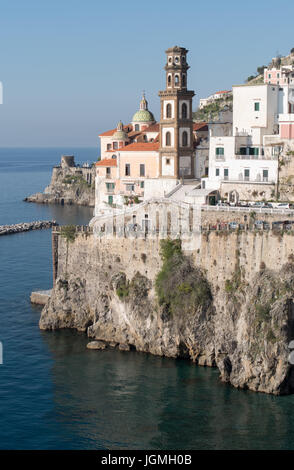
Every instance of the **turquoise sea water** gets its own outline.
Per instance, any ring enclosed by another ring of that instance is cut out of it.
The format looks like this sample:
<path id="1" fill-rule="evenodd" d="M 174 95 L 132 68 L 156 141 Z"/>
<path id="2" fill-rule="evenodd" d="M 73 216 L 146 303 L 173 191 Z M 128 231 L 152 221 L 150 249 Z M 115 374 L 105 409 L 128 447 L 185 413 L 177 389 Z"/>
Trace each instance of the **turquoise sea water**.
<path id="1" fill-rule="evenodd" d="M 217 369 L 196 367 L 188 361 L 167 359 L 134 352 L 104 351 L 91 351 L 86 349 L 87 337 L 72 331 L 42 332 L 37 328 L 41 309 L 30 306 L 29 297 L 31 290 L 51 288 L 52 282 L 51 257 L 51 231 L 45 230 L 0 237 L 0 338 L 4 351 L 4 364 L 0 366 L 0 449 L 294 449 L 294 396 L 276 397 L 236 390 L 219 382 Z M 0 224 L 55 218 L 61 223 L 87 223 L 93 210 L 86 208 L 38 205 L 21 202 L 25 196 L 41 190 L 49 183 L 52 165 L 58 163 L 61 153 L 75 153 L 77 161 L 94 161 L 97 154 L 96 149 L 0 149 Z"/>

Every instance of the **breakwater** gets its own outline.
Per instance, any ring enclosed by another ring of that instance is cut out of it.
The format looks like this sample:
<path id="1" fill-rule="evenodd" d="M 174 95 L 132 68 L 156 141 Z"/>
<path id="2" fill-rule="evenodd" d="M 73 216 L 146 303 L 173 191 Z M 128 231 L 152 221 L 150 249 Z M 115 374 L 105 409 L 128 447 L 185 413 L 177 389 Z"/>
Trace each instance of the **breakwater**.
<path id="1" fill-rule="evenodd" d="M 0 236 L 5 235 L 17 233 L 34 230 L 47 229 L 58 225 L 56 221 L 36 221 L 32 222 L 24 222 L 16 224 L 10 225 L 0 225 Z"/>

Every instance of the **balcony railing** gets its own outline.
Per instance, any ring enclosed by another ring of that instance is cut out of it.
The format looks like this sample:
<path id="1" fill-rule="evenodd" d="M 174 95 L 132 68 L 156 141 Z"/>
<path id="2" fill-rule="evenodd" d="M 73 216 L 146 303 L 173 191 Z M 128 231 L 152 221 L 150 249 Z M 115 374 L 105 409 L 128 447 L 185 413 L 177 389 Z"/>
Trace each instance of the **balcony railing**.
<path id="1" fill-rule="evenodd" d="M 246 184 L 250 183 L 259 184 L 275 184 L 275 181 L 273 180 L 268 180 L 270 179 L 265 177 L 263 178 L 255 178 L 245 177 L 237 179 L 235 178 L 231 178 L 224 176 L 221 182 L 230 183 L 242 183 Z"/>
<path id="2" fill-rule="evenodd" d="M 236 154 L 235 157 L 236 159 L 245 160 L 277 160 L 277 156 L 273 155 L 269 156 L 263 155 L 244 155 Z"/>

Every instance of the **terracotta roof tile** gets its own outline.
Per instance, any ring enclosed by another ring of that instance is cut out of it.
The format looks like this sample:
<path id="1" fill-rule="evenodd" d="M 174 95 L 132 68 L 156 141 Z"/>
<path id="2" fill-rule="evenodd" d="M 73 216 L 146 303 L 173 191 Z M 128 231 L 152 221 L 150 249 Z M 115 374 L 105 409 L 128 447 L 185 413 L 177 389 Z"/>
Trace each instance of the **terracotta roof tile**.
<path id="1" fill-rule="evenodd" d="M 107 167 L 115 167 L 117 166 L 117 162 L 116 159 L 102 159 L 96 163 L 96 166 Z"/>
<path id="2" fill-rule="evenodd" d="M 111 136 L 116 132 L 117 128 L 111 130 L 103 132 L 104 133 L 99 134 L 99 137 L 110 136 Z M 123 130 L 128 133 L 132 132 L 132 127 L 130 124 L 128 125 L 123 126 Z"/>
<path id="3" fill-rule="evenodd" d="M 136 151 L 157 151 L 159 148 L 159 143 L 155 142 L 135 142 L 137 143 L 128 144 L 130 145 L 124 147 L 121 149 L 119 149 L 120 152 Z"/>
<path id="4" fill-rule="evenodd" d="M 220 91 L 213 93 L 216 94 L 222 94 L 229 93 L 232 91 L 230 90 L 222 90 L 224 91 Z"/>
<path id="5" fill-rule="evenodd" d="M 208 126 L 206 122 L 201 122 L 197 123 L 193 123 L 193 131 L 201 130 L 204 131 L 208 131 Z"/>
<path id="6" fill-rule="evenodd" d="M 153 124 L 143 131 L 146 133 L 151 132 L 159 132 L 159 123 L 154 123 L 156 124 Z"/>

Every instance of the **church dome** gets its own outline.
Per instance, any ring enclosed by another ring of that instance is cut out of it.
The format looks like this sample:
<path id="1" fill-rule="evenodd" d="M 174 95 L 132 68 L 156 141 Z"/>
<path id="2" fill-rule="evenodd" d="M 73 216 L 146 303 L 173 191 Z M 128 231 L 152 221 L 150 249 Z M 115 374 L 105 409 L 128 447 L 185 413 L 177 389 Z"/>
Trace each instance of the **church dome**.
<path id="1" fill-rule="evenodd" d="M 123 124 L 122 121 L 119 121 L 116 132 L 113 134 L 112 139 L 115 140 L 125 141 L 128 140 L 128 136 L 126 132 L 125 132 L 123 128 Z"/>
<path id="2" fill-rule="evenodd" d="M 153 114 L 148 110 L 138 110 L 134 115 L 132 119 L 132 122 L 152 122 L 155 120 Z"/>
<path id="3" fill-rule="evenodd" d="M 131 122 L 150 123 L 155 121 L 153 114 L 148 110 L 148 103 L 145 97 L 145 95 L 143 92 L 143 96 L 140 102 L 140 108 L 134 115 Z"/>

